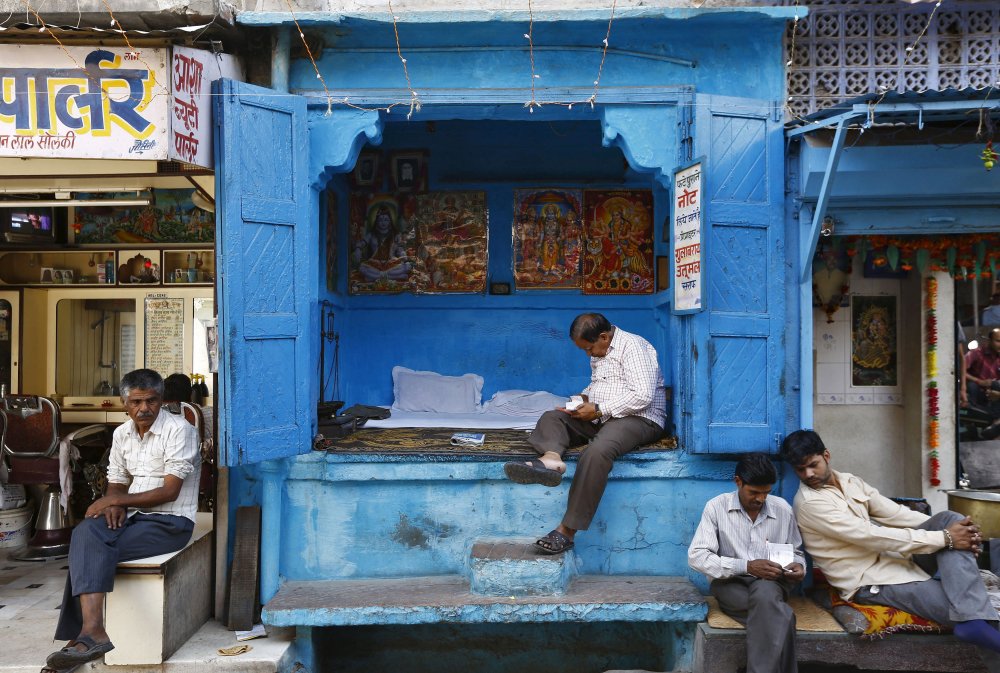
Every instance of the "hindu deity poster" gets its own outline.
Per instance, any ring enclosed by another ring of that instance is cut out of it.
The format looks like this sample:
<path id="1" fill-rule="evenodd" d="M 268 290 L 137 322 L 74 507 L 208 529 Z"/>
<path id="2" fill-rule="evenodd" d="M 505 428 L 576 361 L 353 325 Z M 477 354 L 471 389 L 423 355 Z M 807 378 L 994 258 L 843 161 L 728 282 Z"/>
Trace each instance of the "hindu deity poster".
<path id="1" fill-rule="evenodd" d="M 653 200 L 651 190 L 585 190 L 584 195 L 584 234 L 585 246 L 583 270 L 583 290 L 585 294 L 648 294 L 654 292 L 653 241 Z"/>
<path id="2" fill-rule="evenodd" d="M 582 191 L 562 189 L 525 189 L 514 191 L 514 229 L 513 252 L 514 276 L 518 289 L 578 289 L 581 285 L 580 269 L 582 260 Z"/>
<path id="3" fill-rule="evenodd" d="M 349 289 L 352 294 L 378 294 L 408 292 L 484 292 L 486 284 L 487 229 L 485 192 L 433 192 L 419 195 L 353 194 L 350 203 L 350 262 Z"/>
<path id="4" fill-rule="evenodd" d="M 140 243 L 197 243 L 214 241 L 215 229 L 215 215 L 195 207 L 191 199 L 191 190 L 158 189 L 155 193 L 157 203 L 143 207 L 111 206 L 89 206 L 76 208 L 76 222 L 72 225 L 76 231 L 75 242 L 79 244 Z"/>
<path id="5" fill-rule="evenodd" d="M 897 354 L 897 308 L 895 296 L 862 296 L 854 295 L 852 299 L 851 321 L 852 329 L 852 386 L 895 386 L 899 384 Z"/>
<path id="6" fill-rule="evenodd" d="M 416 234 L 416 268 L 419 279 L 418 292 L 453 292 L 478 293 L 485 292 L 487 277 L 487 230 L 488 222 L 485 192 L 433 192 L 403 197 L 408 205 L 412 203 L 412 215 L 408 211 L 406 216 Z"/>

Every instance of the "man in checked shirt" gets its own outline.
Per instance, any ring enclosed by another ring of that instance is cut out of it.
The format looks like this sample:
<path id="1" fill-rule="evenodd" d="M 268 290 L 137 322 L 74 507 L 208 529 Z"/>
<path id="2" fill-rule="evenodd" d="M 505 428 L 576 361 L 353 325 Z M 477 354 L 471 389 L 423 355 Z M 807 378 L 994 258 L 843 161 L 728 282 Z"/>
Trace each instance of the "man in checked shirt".
<path id="1" fill-rule="evenodd" d="M 576 532 L 589 527 L 602 497 L 615 459 L 636 448 L 660 440 L 666 421 L 666 399 L 664 383 L 656 351 L 648 341 L 614 326 L 600 313 L 587 313 L 578 316 L 571 325 L 569 335 L 575 345 L 590 357 L 591 382 L 581 394 L 583 404 L 572 409 L 563 408 L 549 411 L 542 415 L 528 439 L 541 458 L 529 461 L 505 463 L 505 472 L 510 479 L 518 483 L 554 486 L 560 484 L 566 468 L 562 455 L 570 447 L 589 443 L 581 454 L 569 492 L 566 512 L 559 526 L 535 543 L 539 550 L 549 554 L 560 554 L 573 547 Z"/>
<path id="2" fill-rule="evenodd" d="M 795 615 L 786 601 L 790 590 L 805 577 L 805 561 L 801 548 L 802 542 L 791 506 L 783 499 L 768 495 L 778 476 L 774 465 L 764 453 L 752 453 L 745 456 L 737 463 L 734 480 L 738 490 L 717 496 L 707 503 L 688 552 L 689 566 L 711 578 L 710 590 L 724 612 L 747 626 L 747 673 L 795 673 L 797 669 L 795 646 Z M 773 544 L 790 544 L 793 550 L 792 560 L 783 565 L 770 559 Z"/>
<path id="3" fill-rule="evenodd" d="M 69 571 L 55 638 L 70 640 L 65 647 L 49 655 L 44 673 L 70 671 L 84 663 L 95 660 L 114 648 L 104 627 L 104 595 L 113 589 L 117 562 L 177 551 L 191 538 L 197 509 L 200 457 L 195 429 L 180 416 L 161 412 L 164 383 L 160 374 L 146 368 L 127 373 L 121 380 L 121 395 L 129 420 L 115 430 L 109 458 L 107 492 L 89 507 L 84 518 L 73 531 L 69 554 Z"/>

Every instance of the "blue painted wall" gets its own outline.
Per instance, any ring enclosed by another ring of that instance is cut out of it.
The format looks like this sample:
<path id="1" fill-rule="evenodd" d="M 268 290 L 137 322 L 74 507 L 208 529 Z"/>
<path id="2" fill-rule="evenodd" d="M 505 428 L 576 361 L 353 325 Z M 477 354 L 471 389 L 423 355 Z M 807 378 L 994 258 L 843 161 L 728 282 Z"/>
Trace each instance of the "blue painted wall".
<path id="1" fill-rule="evenodd" d="M 605 311 L 613 322 L 652 341 L 663 357 L 672 349 L 664 329 L 655 321 L 653 296 L 583 296 L 580 291 L 516 291 L 508 296 L 466 294 L 370 296 L 344 296 L 345 273 L 339 274 L 340 295 L 330 297 L 340 308 L 337 324 L 341 337 L 341 394 L 348 403 L 392 404 L 391 370 L 396 365 L 456 375 L 471 372 L 484 376 L 484 400 L 500 389 L 518 388 L 569 394 L 578 392 L 589 382 L 589 361 L 568 339 L 568 325 L 578 313 L 589 310 Z M 512 259 L 513 189 L 530 187 L 655 188 L 651 179 L 628 168 L 620 149 L 602 147 L 599 122 L 531 122 L 439 121 L 386 123 L 380 150 L 386 158 L 396 149 L 428 149 L 430 189 L 486 191 L 489 214 L 489 279 L 513 284 Z M 662 232 L 667 192 L 657 187 L 655 195 L 659 209 L 655 218 L 658 254 L 667 254 Z M 339 190 L 342 240 L 340 266 L 346 270 L 349 247 L 346 243 L 347 190 Z M 669 357 L 660 358 L 668 381 L 671 377 Z M 677 136 L 669 123 L 664 130 L 668 138 Z"/>

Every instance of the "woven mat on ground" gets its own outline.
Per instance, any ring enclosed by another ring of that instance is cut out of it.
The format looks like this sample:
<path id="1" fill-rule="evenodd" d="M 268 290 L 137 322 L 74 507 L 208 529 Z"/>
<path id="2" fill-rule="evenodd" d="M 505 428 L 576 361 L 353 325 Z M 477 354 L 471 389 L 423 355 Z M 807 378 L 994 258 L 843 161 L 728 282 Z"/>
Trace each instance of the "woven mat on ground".
<path id="1" fill-rule="evenodd" d="M 439 455 L 489 457 L 504 457 L 514 455 L 536 456 L 537 454 L 527 441 L 528 432 L 523 430 L 457 430 L 449 428 L 361 428 L 347 437 L 321 440 L 315 448 L 337 454 L 355 454 L 359 453 L 405 455 Z M 486 436 L 482 446 L 455 446 L 450 443 L 451 437 L 457 432 L 481 432 Z M 676 437 L 667 437 L 654 444 L 636 449 L 636 451 L 663 451 L 677 448 Z M 582 447 L 567 452 L 567 459 L 575 459 Z"/>
<path id="2" fill-rule="evenodd" d="M 793 596 L 788 600 L 796 616 L 796 627 L 798 631 L 823 632 L 832 632 L 841 633 L 845 630 L 834 618 L 833 616 L 810 599 L 802 596 Z M 710 627 L 720 629 L 744 629 L 743 625 L 722 612 L 715 597 L 711 596 L 706 598 L 709 605 L 709 611 L 707 622 Z"/>

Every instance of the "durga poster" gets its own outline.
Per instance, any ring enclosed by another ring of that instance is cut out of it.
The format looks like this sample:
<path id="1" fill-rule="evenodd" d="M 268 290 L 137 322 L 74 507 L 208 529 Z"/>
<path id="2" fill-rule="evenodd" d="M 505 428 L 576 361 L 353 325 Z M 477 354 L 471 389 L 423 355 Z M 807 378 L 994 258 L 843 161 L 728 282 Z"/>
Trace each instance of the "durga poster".
<path id="1" fill-rule="evenodd" d="M 584 195 L 584 229 L 585 247 L 583 271 L 583 294 L 651 294 L 654 290 L 653 245 L 653 200 L 651 190 L 585 190 Z"/>
<path id="2" fill-rule="evenodd" d="M 581 217 L 582 209 L 582 191 L 559 189 L 519 189 L 514 191 L 514 233 L 513 248 L 514 275 L 518 289 L 577 289 L 581 287 L 582 235 Z"/>
<path id="3" fill-rule="evenodd" d="M 487 216 L 484 192 L 433 192 L 419 195 L 353 194 L 350 201 L 350 262 L 349 289 L 352 294 L 381 294 L 407 292 L 484 292 L 486 284 L 487 236 Z"/>

